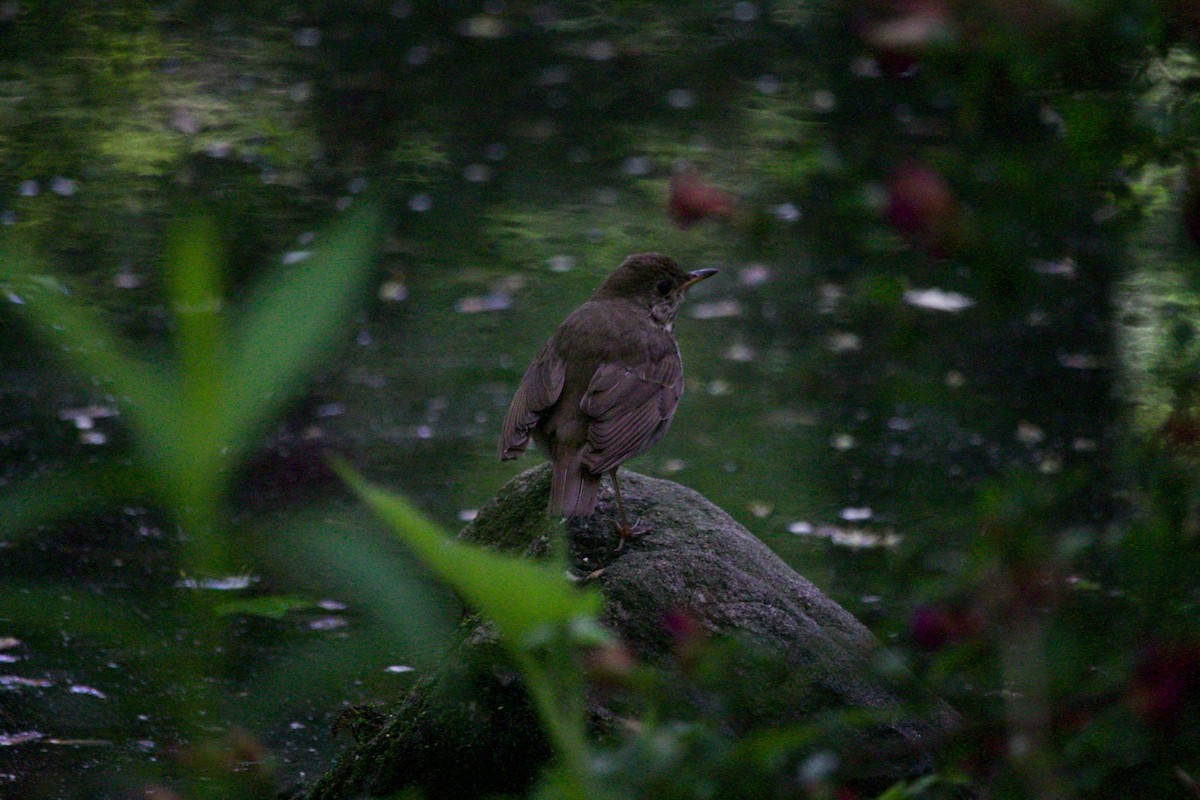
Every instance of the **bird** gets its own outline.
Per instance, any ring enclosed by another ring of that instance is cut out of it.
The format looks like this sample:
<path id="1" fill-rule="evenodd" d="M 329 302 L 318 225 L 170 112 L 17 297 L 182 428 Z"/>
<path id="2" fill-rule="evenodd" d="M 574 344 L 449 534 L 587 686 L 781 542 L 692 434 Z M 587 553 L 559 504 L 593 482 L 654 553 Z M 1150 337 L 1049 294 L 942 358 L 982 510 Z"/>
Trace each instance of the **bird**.
<path id="1" fill-rule="evenodd" d="M 625 461 L 650 449 L 664 436 L 672 420 L 684 387 L 681 355 L 674 334 L 674 321 L 689 288 L 719 272 L 710 268 L 685 271 L 673 259 L 655 252 L 629 255 L 572 314 L 568 315 L 532 359 L 515 393 L 503 423 L 497 451 L 502 461 L 518 458 L 532 440 L 551 462 L 551 487 L 547 510 L 550 515 L 586 516 L 595 512 L 602 475 L 610 475 L 619 515 L 617 550 L 629 537 L 645 532 L 640 526 L 629 526 L 616 471 Z"/>

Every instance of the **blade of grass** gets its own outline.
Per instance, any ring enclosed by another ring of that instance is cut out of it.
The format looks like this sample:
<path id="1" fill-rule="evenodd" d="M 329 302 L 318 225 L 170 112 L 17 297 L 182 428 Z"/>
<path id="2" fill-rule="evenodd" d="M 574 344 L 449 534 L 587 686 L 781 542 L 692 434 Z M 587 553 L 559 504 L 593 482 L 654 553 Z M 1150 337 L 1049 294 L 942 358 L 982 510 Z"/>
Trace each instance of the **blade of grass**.
<path id="1" fill-rule="evenodd" d="M 223 441 L 230 447 L 232 457 L 253 441 L 253 434 L 292 397 L 306 377 L 342 343 L 338 333 L 349 321 L 371 275 L 383 216 L 377 203 L 367 203 L 348 213 L 331 227 L 309 257 L 283 269 L 274 271 L 256 290 L 231 340 Z"/>
<path id="2" fill-rule="evenodd" d="M 494 622 L 513 647 L 523 647 L 530 636 L 546 626 L 565 625 L 578 618 L 595 616 L 601 608 L 600 594 L 593 590 L 580 590 L 567 582 L 560 571 L 554 567 L 484 550 L 449 538 L 401 498 L 369 483 L 343 463 L 335 462 L 334 467 L 351 488 L 436 575 L 456 590 L 468 603 Z"/>
<path id="3" fill-rule="evenodd" d="M 160 474 L 169 474 L 175 447 L 179 414 L 176 389 L 167 373 L 152 365 L 127 356 L 114 333 L 102 322 L 98 313 L 70 296 L 67 289 L 54 278 L 35 273 L 33 263 L 9 247 L 0 254 L 0 273 L 4 278 L 6 291 L 20 300 L 12 305 L 52 348 L 52 352 L 68 366 L 108 386 L 120 404 L 128 411 L 144 456 Z M 172 493 L 180 487 L 170 486 Z"/>

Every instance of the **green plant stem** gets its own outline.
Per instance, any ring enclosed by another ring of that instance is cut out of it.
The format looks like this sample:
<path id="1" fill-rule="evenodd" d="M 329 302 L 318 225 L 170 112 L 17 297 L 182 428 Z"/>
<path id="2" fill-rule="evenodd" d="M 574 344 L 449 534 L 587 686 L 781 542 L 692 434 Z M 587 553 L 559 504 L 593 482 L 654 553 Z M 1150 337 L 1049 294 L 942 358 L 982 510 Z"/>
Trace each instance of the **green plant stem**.
<path id="1" fill-rule="evenodd" d="M 513 648 L 512 653 L 519 669 L 525 677 L 526 687 L 560 761 L 566 789 L 570 800 L 591 800 L 599 796 L 589 777 L 587 749 L 583 728 L 583 719 L 578 709 L 564 709 L 560 703 L 552 680 L 530 654 Z"/>

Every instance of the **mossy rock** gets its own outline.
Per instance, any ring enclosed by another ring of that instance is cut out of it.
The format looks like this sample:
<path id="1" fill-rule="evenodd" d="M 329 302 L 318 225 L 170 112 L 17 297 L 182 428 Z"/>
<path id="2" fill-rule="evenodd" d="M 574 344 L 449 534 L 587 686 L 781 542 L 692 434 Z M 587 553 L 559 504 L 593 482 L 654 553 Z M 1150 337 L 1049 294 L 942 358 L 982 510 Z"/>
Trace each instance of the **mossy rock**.
<path id="1" fill-rule="evenodd" d="M 532 558 L 545 558 L 565 540 L 571 572 L 599 587 L 606 599 L 602 620 L 641 662 L 656 666 L 670 688 L 667 713 L 720 728 L 730 736 L 818 721 L 824 733 L 817 746 L 834 752 L 845 780 L 873 789 L 932 770 L 938 744 L 956 725 L 956 715 L 944 704 L 924 694 L 888 664 L 886 652 L 867 628 L 787 565 L 741 525 L 697 493 L 675 483 L 622 471 L 621 482 L 628 512 L 650 530 L 614 552 L 616 509 L 607 480 L 595 515 L 561 521 L 544 514 L 551 473 L 543 464 L 511 480 L 460 534 L 464 540 Z M 505 663 L 488 626 L 468 619 L 458 659 L 420 683 L 377 734 L 351 748 L 311 790 L 309 800 L 347 800 L 365 795 L 387 795 L 409 785 L 430 797 L 475 797 L 528 790 L 550 753 L 516 674 Z M 590 697 L 589 708 L 597 736 L 613 733 L 612 721 L 628 714 L 627 698 L 606 690 Z M 682 649 L 685 644 L 703 654 L 708 668 L 702 671 Z"/>

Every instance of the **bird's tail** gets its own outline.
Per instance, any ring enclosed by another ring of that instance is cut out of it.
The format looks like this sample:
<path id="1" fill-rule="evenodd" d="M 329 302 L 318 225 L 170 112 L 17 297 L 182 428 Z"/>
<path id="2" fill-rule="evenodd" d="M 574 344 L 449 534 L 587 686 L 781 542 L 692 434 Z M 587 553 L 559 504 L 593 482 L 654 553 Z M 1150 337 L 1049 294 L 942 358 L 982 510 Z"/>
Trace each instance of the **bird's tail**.
<path id="1" fill-rule="evenodd" d="M 582 516 L 590 514 L 595 510 L 600 484 L 600 476 L 592 474 L 582 463 L 582 450 L 575 448 L 554 453 L 552 460 L 552 479 L 548 510 L 549 514 L 560 514 L 570 516 Z"/>

